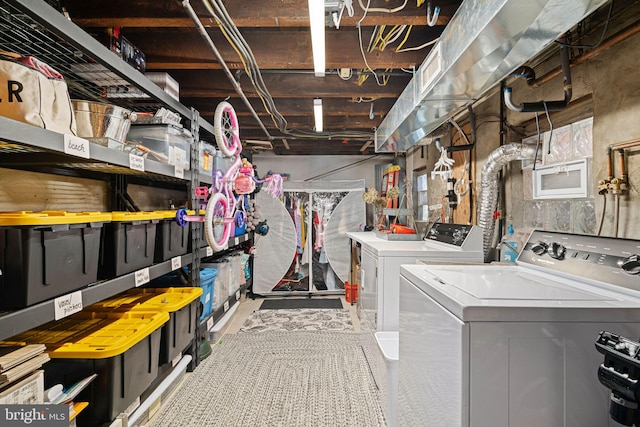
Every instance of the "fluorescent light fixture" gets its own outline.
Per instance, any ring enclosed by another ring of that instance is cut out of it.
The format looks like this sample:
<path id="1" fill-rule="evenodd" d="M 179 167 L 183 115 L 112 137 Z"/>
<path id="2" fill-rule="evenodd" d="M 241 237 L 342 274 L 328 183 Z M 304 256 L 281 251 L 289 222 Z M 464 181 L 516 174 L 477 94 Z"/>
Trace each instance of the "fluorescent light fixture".
<path id="1" fill-rule="evenodd" d="M 318 77 L 324 77 L 325 73 L 325 4 L 324 0 L 308 0 L 309 13 L 313 55 L 315 76 Z"/>
<path id="2" fill-rule="evenodd" d="M 318 132 L 322 132 L 323 130 L 323 119 L 322 114 L 323 116 L 322 105 L 322 99 L 316 98 L 315 100 L 314 98 L 314 103 L 313 107 L 315 124 L 315 131 Z"/>

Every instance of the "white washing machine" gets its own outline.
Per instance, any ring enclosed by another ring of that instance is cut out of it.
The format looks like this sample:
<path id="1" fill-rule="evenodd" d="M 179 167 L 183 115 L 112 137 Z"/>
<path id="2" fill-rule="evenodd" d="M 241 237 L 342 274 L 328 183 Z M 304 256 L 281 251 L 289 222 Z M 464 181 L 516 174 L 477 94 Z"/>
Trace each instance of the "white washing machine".
<path id="1" fill-rule="evenodd" d="M 399 335 L 399 416 L 400 426 L 493 427 L 587 427 L 620 426 L 609 418 L 609 390 L 599 383 L 597 373 L 602 357 L 593 345 L 601 330 L 606 330 L 637 340 L 640 335 L 640 263 L 634 255 L 640 253 L 640 241 L 534 231 L 514 266 L 496 265 L 439 266 L 405 265 L 401 267 Z"/>
<path id="2" fill-rule="evenodd" d="M 361 232 L 347 233 L 348 237 L 361 246 L 360 254 L 361 270 L 358 293 L 358 310 L 362 333 L 361 342 L 375 381 L 379 388 L 382 407 L 389 427 L 397 427 L 397 370 L 399 299 L 400 265 L 422 261 L 429 262 L 460 262 L 483 263 L 482 238 L 482 229 L 476 226 L 435 223 L 421 240 L 412 241 L 400 240 L 395 241 L 377 237 L 375 232 Z"/>

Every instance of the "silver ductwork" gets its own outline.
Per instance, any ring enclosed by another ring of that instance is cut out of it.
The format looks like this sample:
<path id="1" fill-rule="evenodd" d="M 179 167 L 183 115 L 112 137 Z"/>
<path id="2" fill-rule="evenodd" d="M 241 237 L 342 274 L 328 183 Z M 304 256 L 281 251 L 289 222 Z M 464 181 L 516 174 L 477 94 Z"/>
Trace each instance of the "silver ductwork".
<path id="1" fill-rule="evenodd" d="M 514 143 L 501 146 L 492 152 L 488 157 L 483 167 L 481 174 L 481 183 L 480 204 L 478 210 L 478 225 L 482 227 L 483 231 L 483 249 L 485 261 L 490 261 L 490 253 L 493 243 L 495 227 L 495 221 L 493 217 L 498 199 L 499 189 L 499 183 L 498 174 L 507 163 L 516 160 L 533 160 L 535 156 L 535 152 L 536 146 L 529 144 Z"/>
<path id="2" fill-rule="evenodd" d="M 413 146 L 458 112 L 479 98 L 515 70 L 607 1 L 607 0 L 465 0 L 449 23 L 436 44 L 376 131 L 376 152 L 402 152 Z"/>

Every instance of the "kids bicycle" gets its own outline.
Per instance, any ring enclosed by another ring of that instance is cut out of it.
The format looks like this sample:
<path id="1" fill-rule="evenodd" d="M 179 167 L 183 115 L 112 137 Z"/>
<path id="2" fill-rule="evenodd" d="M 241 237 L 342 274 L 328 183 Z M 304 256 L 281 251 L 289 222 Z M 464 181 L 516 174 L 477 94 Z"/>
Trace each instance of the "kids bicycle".
<path id="1" fill-rule="evenodd" d="M 181 226 L 185 226 L 187 222 L 204 222 L 205 237 L 210 247 L 216 252 L 226 249 L 234 225 L 242 226 L 246 214 L 245 209 L 245 195 L 250 194 L 255 191 L 256 185 L 266 183 L 265 190 L 273 197 L 281 197 L 283 193 L 281 176 L 277 174 L 270 175 L 261 180 L 256 178 L 254 169 L 245 159 L 241 158 L 242 145 L 239 136 L 238 120 L 234 109 L 228 102 L 224 101 L 217 106 L 214 117 L 214 135 L 220 151 L 226 156 L 235 158 L 232 164 L 224 174 L 219 170 L 215 170 L 212 175 L 212 183 L 211 187 L 201 186 L 194 190 L 196 197 L 201 200 L 208 199 L 204 216 L 187 215 L 186 209 L 180 209 L 176 215 L 176 220 Z"/>

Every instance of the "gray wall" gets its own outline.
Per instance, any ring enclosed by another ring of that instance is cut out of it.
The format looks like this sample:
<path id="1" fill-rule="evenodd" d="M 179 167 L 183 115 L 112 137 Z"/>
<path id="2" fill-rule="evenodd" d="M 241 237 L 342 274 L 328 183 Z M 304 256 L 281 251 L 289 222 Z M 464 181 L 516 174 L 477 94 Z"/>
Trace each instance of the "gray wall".
<path id="1" fill-rule="evenodd" d="M 374 170 L 376 164 L 385 164 L 392 163 L 393 155 L 357 156 L 278 156 L 270 154 L 253 155 L 253 162 L 258 168 L 258 173 L 262 176 L 268 171 L 275 173 L 289 173 L 289 180 L 302 181 L 311 179 L 325 181 L 360 179 L 364 179 L 366 187 L 371 187 L 375 185 L 375 177 Z"/>

